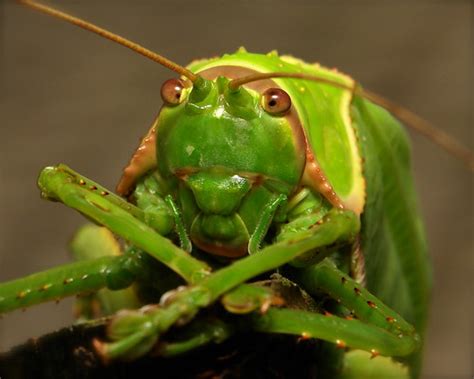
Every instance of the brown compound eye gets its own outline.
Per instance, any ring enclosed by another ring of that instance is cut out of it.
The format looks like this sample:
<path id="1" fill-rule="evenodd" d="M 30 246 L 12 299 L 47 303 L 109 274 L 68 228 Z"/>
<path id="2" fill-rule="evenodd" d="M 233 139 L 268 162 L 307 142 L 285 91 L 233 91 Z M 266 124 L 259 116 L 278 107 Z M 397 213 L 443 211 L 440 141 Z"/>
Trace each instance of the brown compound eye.
<path id="1" fill-rule="evenodd" d="M 184 83 L 178 79 L 169 79 L 162 84 L 161 91 L 161 96 L 164 102 L 169 105 L 177 105 L 181 103 L 182 99 L 182 94 L 185 87 Z"/>
<path id="2" fill-rule="evenodd" d="M 289 111 L 291 107 L 291 101 L 290 97 L 284 90 L 277 88 L 269 88 L 263 93 L 262 98 L 262 105 L 264 110 L 269 113 L 273 115 L 282 115 Z"/>

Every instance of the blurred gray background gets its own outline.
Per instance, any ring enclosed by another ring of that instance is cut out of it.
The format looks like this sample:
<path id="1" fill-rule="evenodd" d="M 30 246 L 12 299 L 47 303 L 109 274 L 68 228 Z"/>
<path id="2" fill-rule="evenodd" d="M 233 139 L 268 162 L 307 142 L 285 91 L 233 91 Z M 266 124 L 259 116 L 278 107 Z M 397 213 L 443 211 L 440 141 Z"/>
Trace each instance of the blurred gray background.
<path id="1" fill-rule="evenodd" d="M 114 187 L 139 138 L 147 129 L 160 104 L 159 88 L 162 82 L 174 74 L 144 58 L 101 38 L 72 26 L 9 2 L 1 3 L 0 152 L 0 282 L 70 261 L 66 245 L 73 232 L 85 219 L 63 205 L 41 201 L 34 181 L 43 166 L 63 162 L 110 188 Z M 460 0 L 433 1 L 409 0 L 355 1 L 265 0 L 233 2 L 207 0 L 198 2 L 192 1 L 59 1 L 47 3 L 108 28 L 183 64 L 195 58 L 208 57 L 232 51 L 243 45 L 250 51 L 263 53 L 273 49 L 342 70 L 359 80 L 364 86 L 406 106 L 472 147 L 472 94 L 473 76 L 472 3 Z M 424 373 L 424 378 L 467 378 L 472 376 L 472 276 L 473 266 L 472 231 L 472 175 L 458 162 L 420 136 L 410 133 L 413 141 L 414 172 L 429 241 L 434 270 L 434 285 Z M 71 299 L 57 304 L 47 304 L 7 315 L 0 322 L 0 350 L 71 323 Z"/>

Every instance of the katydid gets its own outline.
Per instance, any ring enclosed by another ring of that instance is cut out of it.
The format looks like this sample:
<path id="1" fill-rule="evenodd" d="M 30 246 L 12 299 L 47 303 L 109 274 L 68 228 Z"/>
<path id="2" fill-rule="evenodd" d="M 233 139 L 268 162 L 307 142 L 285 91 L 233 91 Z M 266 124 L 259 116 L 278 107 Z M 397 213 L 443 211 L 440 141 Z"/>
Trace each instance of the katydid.
<path id="1" fill-rule="evenodd" d="M 169 65 L 187 78 L 166 82 L 161 90 L 165 105 L 120 182 L 119 192 L 134 199 L 137 207 L 64 166 L 45 169 L 40 177 L 40 187 L 45 197 L 61 201 L 108 227 L 140 250 L 132 249 L 123 255 L 82 262 L 2 285 L 0 309 L 8 310 L 74 293 L 103 288 L 118 289 L 127 287 L 146 269 L 140 259 L 144 250 L 180 275 L 192 286 L 178 293 L 165 306 L 143 313 L 128 313 L 114 320 L 110 338 L 116 341 L 110 344 L 97 343 L 98 349 L 107 357 L 144 355 L 177 320 L 195 316 L 200 308 L 207 307 L 224 295 L 240 289 L 239 285 L 259 274 L 291 263 L 299 269 L 288 269 L 288 275 L 309 292 L 318 297 L 318 287 L 354 311 L 359 320 L 347 320 L 335 316 L 333 329 L 327 327 L 325 316 L 271 309 L 262 316 L 256 315 L 255 328 L 260 330 L 301 334 L 368 351 L 375 355 L 406 356 L 418 350 L 418 335 L 398 313 L 412 322 L 419 333 L 423 333 L 427 305 L 423 301 L 428 292 L 428 275 L 422 233 L 412 211 L 414 200 L 409 178 L 395 191 L 387 193 L 383 182 L 394 175 L 407 175 L 408 160 L 404 137 L 395 120 L 386 112 L 368 102 L 351 78 L 295 59 L 274 54 L 260 55 L 240 51 L 214 60 L 205 60 L 189 65 L 189 70 Z M 212 273 L 209 265 L 185 253 L 190 247 L 189 241 L 198 249 L 217 255 L 235 258 L 251 255 Z M 337 269 L 332 262 L 324 259 L 338 252 L 355 262 L 351 267 L 355 281 Z M 248 84 L 235 82 L 256 72 L 282 72 L 281 78 L 249 78 Z M 379 268 L 394 259 L 411 268 L 397 272 Z M 397 231 L 399 218 L 403 220 L 404 239 L 387 240 L 386 233 Z M 181 249 L 161 238 L 160 234 L 174 236 Z M 395 299 L 390 292 L 396 286 L 403 289 L 403 294 Z M 364 275 L 375 298 L 363 289 Z M 401 252 L 410 245 L 410 262 Z M 380 203 L 366 208 L 378 194 Z M 382 202 L 398 202 L 399 208 L 387 206 Z M 379 299 L 395 308 L 397 313 L 386 307 Z M 294 73 L 305 74 L 306 78 L 291 77 Z M 381 224 L 379 215 L 383 208 L 385 216 Z M 402 282 L 386 284 L 397 277 Z M 326 124 L 335 125 L 334 129 L 324 129 Z M 364 270 L 361 250 L 366 258 Z M 415 373 L 418 363 L 411 363 Z M 286 322 L 279 322 L 283 314 Z"/>

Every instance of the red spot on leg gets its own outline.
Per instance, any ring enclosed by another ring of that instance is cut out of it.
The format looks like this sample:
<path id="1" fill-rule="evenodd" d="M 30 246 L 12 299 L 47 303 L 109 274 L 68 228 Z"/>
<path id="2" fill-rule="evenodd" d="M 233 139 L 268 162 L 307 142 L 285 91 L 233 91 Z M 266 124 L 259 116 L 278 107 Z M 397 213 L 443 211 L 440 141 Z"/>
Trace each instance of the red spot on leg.
<path id="1" fill-rule="evenodd" d="M 311 337 L 311 335 L 307 332 L 302 332 L 301 336 L 298 338 L 297 342 L 301 342 L 301 341 L 310 339 Z"/>
<path id="2" fill-rule="evenodd" d="M 49 289 L 49 287 L 50 289 L 52 285 L 50 284 L 46 284 L 42 285 L 39 289 L 40 292 L 43 292 Z"/>
<path id="3" fill-rule="evenodd" d="M 17 295 L 17 299 L 22 299 L 27 295 L 27 291 L 20 291 Z"/>
<path id="4" fill-rule="evenodd" d="M 377 307 L 375 303 L 369 300 L 368 302 L 367 300 L 367 304 L 370 306 L 368 307 L 375 308 Z"/>

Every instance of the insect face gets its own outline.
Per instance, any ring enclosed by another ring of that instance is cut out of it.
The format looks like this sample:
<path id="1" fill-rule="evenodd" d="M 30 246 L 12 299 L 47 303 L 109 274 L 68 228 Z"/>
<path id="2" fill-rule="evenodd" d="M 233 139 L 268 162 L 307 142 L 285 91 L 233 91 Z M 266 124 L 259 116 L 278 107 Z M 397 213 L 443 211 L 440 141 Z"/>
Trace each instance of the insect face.
<path id="1" fill-rule="evenodd" d="M 250 211 L 250 207 L 257 207 L 262 212 L 266 202 L 276 193 L 290 194 L 298 184 L 304 168 L 305 160 L 304 149 L 298 148 L 301 142 L 296 139 L 293 129 L 298 127 L 296 117 L 286 117 L 283 112 L 267 112 L 262 106 L 262 93 L 249 88 L 228 89 L 229 79 L 222 75 L 212 80 L 204 79 L 207 83 L 198 89 L 180 88 L 182 100 L 178 103 L 167 101 L 160 114 L 157 125 L 157 160 L 160 173 L 166 180 L 173 183 L 175 193 L 179 193 L 186 222 L 194 242 L 205 250 L 220 254 L 236 256 L 246 254 L 249 237 L 256 225 L 255 215 Z M 175 99 L 176 84 L 168 80 L 165 84 L 170 99 Z"/>

